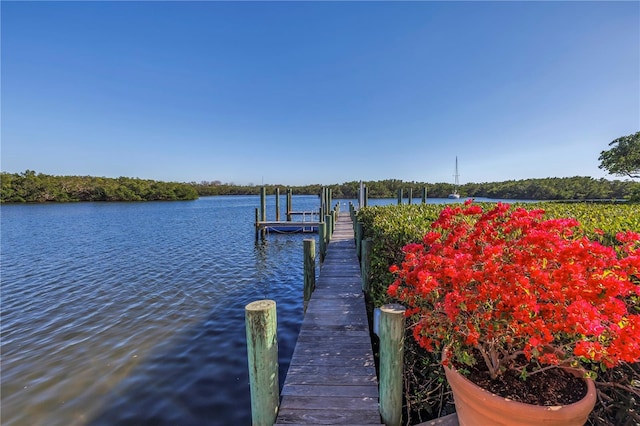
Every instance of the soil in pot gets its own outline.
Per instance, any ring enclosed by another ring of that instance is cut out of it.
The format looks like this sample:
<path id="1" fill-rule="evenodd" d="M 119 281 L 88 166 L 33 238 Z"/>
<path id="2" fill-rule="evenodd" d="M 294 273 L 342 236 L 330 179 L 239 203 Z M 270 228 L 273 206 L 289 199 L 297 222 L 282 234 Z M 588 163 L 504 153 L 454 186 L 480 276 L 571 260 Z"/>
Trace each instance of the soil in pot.
<path id="1" fill-rule="evenodd" d="M 509 370 L 494 380 L 490 378 L 488 370 L 481 370 L 479 364 L 473 367 L 466 367 L 469 373 L 466 377 L 480 387 L 490 392 L 515 401 L 530 404 L 548 406 L 568 405 L 578 401 L 587 394 L 587 386 L 584 380 L 569 373 L 559 368 L 555 368 L 535 373 L 522 380 L 517 372 Z"/>

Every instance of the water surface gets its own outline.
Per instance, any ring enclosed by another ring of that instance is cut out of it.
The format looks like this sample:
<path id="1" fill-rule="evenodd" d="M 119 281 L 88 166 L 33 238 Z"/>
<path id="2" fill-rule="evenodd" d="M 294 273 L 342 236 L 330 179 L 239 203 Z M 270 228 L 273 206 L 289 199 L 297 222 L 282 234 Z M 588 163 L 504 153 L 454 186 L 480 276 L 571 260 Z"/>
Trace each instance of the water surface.
<path id="1" fill-rule="evenodd" d="M 1 424 L 8 425 L 157 424 L 250 424 L 250 406 L 245 342 L 244 305 L 262 298 L 275 299 L 278 309 L 281 383 L 284 377 L 302 318 L 302 240 L 318 235 L 270 235 L 265 242 L 255 242 L 253 223 L 258 197 L 206 197 L 196 201 L 157 203 L 93 203 L 37 205 L 5 205 L 1 207 L 2 395 Z M 295 210 L 317 209 L 318 197 L 294 197 Z"/>

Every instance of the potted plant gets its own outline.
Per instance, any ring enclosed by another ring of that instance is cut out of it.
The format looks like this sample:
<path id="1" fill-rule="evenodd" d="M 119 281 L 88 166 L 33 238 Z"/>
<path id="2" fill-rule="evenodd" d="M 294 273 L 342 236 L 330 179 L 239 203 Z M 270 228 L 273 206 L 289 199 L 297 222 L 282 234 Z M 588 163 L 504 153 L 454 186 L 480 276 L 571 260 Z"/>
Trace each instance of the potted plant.
<path id="1" fill-rule="evenodd" d="M 595 403 L 595 391 L 591 378 L 601 369 L 610 368 L 622 362 L 637 362 L 640 358 L 640 316 L 637 309 L 640 292 L 640 234 L 628 231 L 617 235 L 618 245 L 610 248 L 588 238 L 576 219 L 543 219 L 544 211 L 515 208 L 499 203 L 488 211 L 470 201 L 462 205 L 445 207 L 421 243 L 405 245 L 403 263 L 389 268 L 398 278 L 388 287 L 388 294 L 407 305 L 407 316 L 412 318 L 413 335 L 420 345 L 430 351 L 443 350 L 442 362 L 453 393 L 460 424 L 520 424 L 541 424 L 541 419 L 525 420 L 538 412 L 546 416 L 559 414 L 558 424 L 584 424 Z M 552 374 L 559 375 L 560 381 L 570 383 L 571 374 L 580 374 L 582 402 L 541 402 L 548 406 L 538 407 L 527 398 L 500 392 L 511 386 L 506 377 L 522 382 L 530 395 L 538 393 L 527 387 L 535 378 Z M 473 383 L 482 377 L 487 386 L 498 385 L 490 391 L 479 389 L 481 400 L 475 409 L 466 405 L 472 398 L 456 388 L 459 383 L 465 388 L 480 388 Z M 490 420 L 483 416 L 506 411 L 492 404 L 505 401 L 530 411 L 525 414 L 507 414 L 506 420 Z M 586 404 L 586 413 L 574 413 L 578 404 Z M 460 371 L 468 373 L 469 377 L 459 376 Z M 554 420 L 544 419 L 545 424 L 553 424 Z"/>

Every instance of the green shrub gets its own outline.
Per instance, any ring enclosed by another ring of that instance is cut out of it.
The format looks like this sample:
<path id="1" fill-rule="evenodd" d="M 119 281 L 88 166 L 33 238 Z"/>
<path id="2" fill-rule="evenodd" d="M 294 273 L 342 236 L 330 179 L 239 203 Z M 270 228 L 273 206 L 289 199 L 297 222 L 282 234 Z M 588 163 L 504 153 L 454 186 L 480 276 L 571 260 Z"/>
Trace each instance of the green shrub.
<path id="1" fill-rule="evenodd" d="M 372 239 L 371 264 L 371 301 L 377 307 L 392 301 L 385 292 L 395 278 L 388 270 L 391 265 L 400 263 L 403 258 L 402 247 L 407 244 L 420 241 L 445 205 L 427 204 L 405 204 L 361 208 L 356 217 L 363 225 L 363 237 Z M 451 412 L 452 398 L 439 363 L 439 356 L 425 352 L 410 337 L 405 342 L 405 417 L 414 423 L 426 421 Z M 640 232 L 640 204 L 602 204 L 542 202 L 538 203 L 517 203 L 528 209 L 544 209 L 547 218 L 574 217 L 582 224 L 587 236 L 609 246 L 615 242 L 615 233 L 627 230 Z M 599 402 L 589 419 L 589 424 L 601 426 L 640 424 L 640 414 L 636 409 L 640 393 L 640 364 L 631 364 L 612 369 L 601 375 L 598 381 Z"/>

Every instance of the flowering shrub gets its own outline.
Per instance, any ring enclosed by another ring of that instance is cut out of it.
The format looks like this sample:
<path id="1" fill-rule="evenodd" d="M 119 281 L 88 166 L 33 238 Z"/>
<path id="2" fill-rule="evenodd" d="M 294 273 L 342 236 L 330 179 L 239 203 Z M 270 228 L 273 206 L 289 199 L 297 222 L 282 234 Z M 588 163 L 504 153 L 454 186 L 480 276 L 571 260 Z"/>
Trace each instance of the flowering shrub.
<path id="1" fill-rule="evenodd" d="M 474 353 L 481 355 L 493 379 L 507 369 L 517 369 L 525 377 L 532 365 L 539 370 L 560 364 L 610 368 L 621 362 L 640 361 L 640 315 L 637 310 L 640 293 L 640 234 L 629 231 L 617 234 L 617 247 L 609 247 L 585 238 L 577 219 L 543 219 L 544 210 L 513 209 L 507 204 L 498 203 L 493 209 L 486 211 L 470 202 L 455 207 L 447 206 L 420 243 L 404 246 L 405 257 L 400 266 L 394 265 L 389 270 L 398 277 L 388 289 L 388 294 L 407 304 L 407 315 L 415 320 L 413 334 L 420 345 L 428 350 L 450 348 L 444 364 L 454 361 L 472 366 L 476 361 Z"/>

